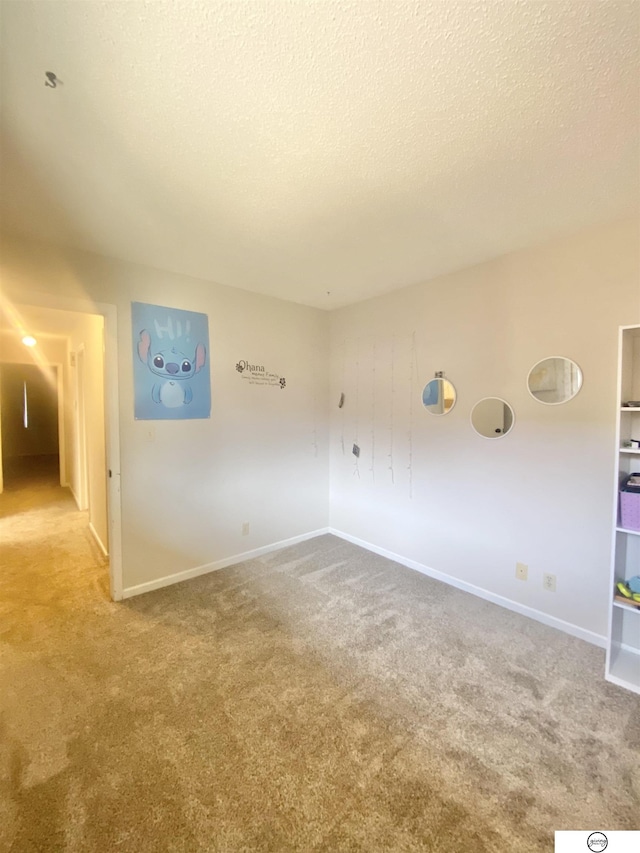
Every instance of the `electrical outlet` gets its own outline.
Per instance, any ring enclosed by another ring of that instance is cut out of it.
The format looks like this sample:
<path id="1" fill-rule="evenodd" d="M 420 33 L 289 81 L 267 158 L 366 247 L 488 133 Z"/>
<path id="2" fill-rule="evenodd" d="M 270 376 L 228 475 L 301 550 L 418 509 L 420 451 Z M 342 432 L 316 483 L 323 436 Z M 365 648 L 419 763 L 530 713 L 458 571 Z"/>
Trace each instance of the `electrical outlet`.
<path id="1" fill-rule="evenodd" d="M 516 562 L 516 578 L 525 581 L 528 579 L 528 566 L 520 562 Z"/>
<path id="2" fill-rule="evenodd" d="M 248 521 L 244 521 L 242 525 L 242 535 L 245 536 L 249 535 L 250 531 L 250 524 Z"/>
<path id="3" fill-rule="evenodd" d="M 543 588 L 548 591 L 555 592 L 556 590 L 556 578 L 555 574 L 545 573 L 543 575 Z"/>

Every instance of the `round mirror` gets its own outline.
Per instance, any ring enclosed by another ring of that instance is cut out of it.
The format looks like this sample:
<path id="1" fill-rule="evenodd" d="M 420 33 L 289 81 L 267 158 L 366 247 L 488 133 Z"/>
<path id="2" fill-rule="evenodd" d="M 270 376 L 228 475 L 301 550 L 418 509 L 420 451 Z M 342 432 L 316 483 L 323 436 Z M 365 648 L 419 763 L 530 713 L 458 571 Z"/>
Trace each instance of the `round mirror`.
<path id="1" fill-rule="evenodd" d="M 440 376 L 429 381 L 424 388 L 422 395 L 422 402 L 427 411 L 434 415 L 443 415 L 449 413 L 455 405 L 456 399 L 456 390 L 452 383 Z"/>
<path id="2" fill-rule="evenodd" d="M 574 398 L 581 388 L 583 379 L 582 372 L 578 365 L 570 359 L 563 357 L 550 357 L 540 361 L 531 368 L 527 380 L 527 386 L 530 393 L 536 400 L 548 405 L 556 405 L 564 403 Z"/>
<path id="3" fill-rule="evenodd" d="M 492 439 L 504 437 L 513 428 L 515 417 L 512 407 L 505 401 L 500 398 L 490 397 L 481 400 L 475 405 L 471 413 L 471 422 L 474 429 L 480 436 Z"/>

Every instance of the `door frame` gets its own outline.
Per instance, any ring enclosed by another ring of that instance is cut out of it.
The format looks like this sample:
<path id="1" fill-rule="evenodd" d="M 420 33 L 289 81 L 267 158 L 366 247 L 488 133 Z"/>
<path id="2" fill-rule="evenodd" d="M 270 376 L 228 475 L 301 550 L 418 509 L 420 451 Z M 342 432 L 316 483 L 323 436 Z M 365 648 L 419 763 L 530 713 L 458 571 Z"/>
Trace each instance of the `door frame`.
<path id="1" fill-rule="evenodd" d="M 75 497 L 79 510 L 88 510 L 89 502 L 87 451 L 85 381 L 85 373 L 86 369 L 84 344 L 81 344 L 75 352 L 75 396 L 76 400 L 75 413 L 75 426 L 77 439 L 76 456 L 78 475 L 78 493 Z"/>
<path id="2" fill-rule="evenodd" d="M 52 365 L 56 371 L 58 418 L 58 445 L 59 467 L 59 477 L 60 485 L 64 487 L 67 483 L 66 435 L 65 430 L 65 419 L 64 415 L 66 403 L 64 395 L 64 365 L 57 363 Z"/>
<path id="3" fill-rule="evenodd" d="M 119 601 L 123 599 L 121 479 L 119 411 L 118 343 L 117 330 L 117 308 L 115 304 L 94 302 L 87 299 L 67 297 L 34 291 L 27 291 L 14 296 L 16 303 L 95 315 L 102 315 L 104 319 L 104 341 L 103 364 L 105 388 L 105 444 L 107 476 L 107 508 L 109 531 L 109 559 L 110 593 L 112 600 Z"/>

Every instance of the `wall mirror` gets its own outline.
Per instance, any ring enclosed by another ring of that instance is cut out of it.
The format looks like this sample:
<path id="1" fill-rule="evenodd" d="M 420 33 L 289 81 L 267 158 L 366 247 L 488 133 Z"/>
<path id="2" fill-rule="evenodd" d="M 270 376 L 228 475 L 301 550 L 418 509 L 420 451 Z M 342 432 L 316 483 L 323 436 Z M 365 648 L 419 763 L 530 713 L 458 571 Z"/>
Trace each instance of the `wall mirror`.
<path id="1" fill-rule="evenodd" d="M 540 361 L 533 366 L 528 374 L 527 383 L 528 390 L 533 397 L 540 402 L 549 405 L 556 405 L 564 403 L 572 399 L 580 390 L 583 380 L 582 370 L 573 360 L 563 357 L 549 357 Z"/>
<path id="2" fill-rule="evenodd" d="M 452 383 L 448 380 L 441 376 L 437 376 L 425 385 L 422 395 L 422 401 L 425 408 L 430 414 L 437 415 L 441 415 L 448 414 L 455 405 L 456 399 L 456 390 Z"/>
<path id="3" fill-rule="evenodd" d="M 515 419 L 513 409 L 506 401 L 496 397 L 487 397 L 476 403 L 471 413 L 471 421 L 473 429 L 482 437 L 493 439 L 504 437 L 513 427 Z"/>

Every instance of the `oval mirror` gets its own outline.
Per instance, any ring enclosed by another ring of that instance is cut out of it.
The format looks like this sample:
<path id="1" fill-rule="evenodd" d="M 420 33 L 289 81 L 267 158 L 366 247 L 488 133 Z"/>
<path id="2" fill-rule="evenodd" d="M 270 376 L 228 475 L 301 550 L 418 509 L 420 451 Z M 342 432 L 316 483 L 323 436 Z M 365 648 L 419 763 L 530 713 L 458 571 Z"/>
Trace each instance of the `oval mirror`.
<path id="1" fill-rule="evenodd" d="M 513 427 L 515 419 L 512 407 L 505 401 L 500 398 L 489 397 L 483 399 L 476 403 L 471 413 L 471 421 L 473 428 L 480 436 L 492 439 L 504 437 Z"/>
<path id="2" fill-rule="evenodd" d="M 564 403 L 576 396 L 582 386 L 583 376 L 580 368 L 573 360 L 563 357 L 550 357 L 540 361 L 532 367 L 528 375 L 527 386 L 531 395 L 540 402 L 549 405 L 556 405 Z"/>
<path id="3" fill-rule="evenodd" d="M 434 415 L 443 415 L 449 413 L 455 405 L 456 399 L 456 390 L 452 383 L 440 376 L 429 381 L 423 389 L 422 398 L 423 404 L 427 411 Z"/>

